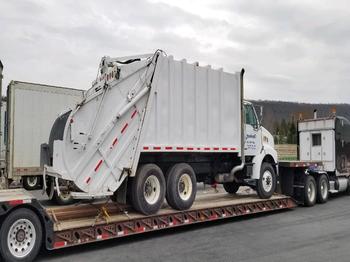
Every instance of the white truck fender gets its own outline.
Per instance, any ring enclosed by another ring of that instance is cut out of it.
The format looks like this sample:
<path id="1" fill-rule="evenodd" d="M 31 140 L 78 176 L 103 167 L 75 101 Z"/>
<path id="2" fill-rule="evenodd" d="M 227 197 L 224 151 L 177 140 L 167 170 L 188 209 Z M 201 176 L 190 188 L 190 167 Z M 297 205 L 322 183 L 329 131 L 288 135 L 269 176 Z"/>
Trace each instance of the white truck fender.
<path id="1" fill-rule="evenodd" d="M 260 178 L 260 174 L 261 166 L 266 156 L 267 157 L 271 157 L 274 163 L 277 164 L 278 159 L 276 150 L 272 147 L 268 145 L 264 145 L 264 147 L 260 154 L 259 154 L 255 156 L 254 157 L 252 161 L 253 164 L 252 177 L 250 178 L 254 179 L 258 179 Z M 278 172 L 278 168 L 274 169 Z M 276 173 L 277 175 L 279 174 L 277 173 Z"/>

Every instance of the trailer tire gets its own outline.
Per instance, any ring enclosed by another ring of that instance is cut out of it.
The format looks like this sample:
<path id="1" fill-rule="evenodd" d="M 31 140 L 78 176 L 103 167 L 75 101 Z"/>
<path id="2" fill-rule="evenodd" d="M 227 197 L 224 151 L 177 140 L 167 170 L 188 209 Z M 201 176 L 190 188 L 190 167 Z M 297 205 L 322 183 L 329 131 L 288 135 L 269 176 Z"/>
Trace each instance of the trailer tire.
<path id="1" fill-rule="evenodd" d="M 167 171 L 166 178 L 167 189 L 166 192 L 166 198 L 169 205 L 173 208 L 177 210 L 185 210 L 189 209 L 192 205 L 195 199 L 197 191 L 197 184 L 196 177 L 195 173 L 193 169 L 189 164 L 183 163 L 178 163 L 173 166 Z"/>
<path id="2" fill-rule="evenodd" d="M 8 215 L 4 220 L 1 226 L 0 233 L 0 255 L 4 261 L 34 261 L 41 248 L 42 242 L 42 235 L 43 235 L 41 222 L 37 215 L 32 211 L 26 208 L 19 208 Z"/>
<path id="3" fill-rule="evenodd" d="M 274 168 L 273 168 L 271 164 L 266 162 L 263 162 L 261 166 L 260 177 L 261 178 L 257 181 L 257 185 L 256 189 L 258 196 L 262 199 L 267 199 L 271 197 L 275 191 L 277 183 L 277 179 Z"/>
<path id="4" fill-rule="evenodd" d="M 237 194 L 235 193 L 239 190 L 240 186 L 240 184 L 238 184 L 238 183 L 234 181 L 232 182 L 223 183 L 224 190 L 228 193 L 231 194 Z"/>
<path id="5" fill-rule="evenodd" d="M 304 206 L 310 207 L 315 205 L 317 196 L 317 191 L 316 182 L 313 176 L 309 175 L 307 176 L 306 176 L 304 184 Z"/>
<path id="6" fill-rule="evenodd" d="M 320 203 L 325 203 L 328 201 L 329 193 L 329 184 L 328 177 L 324 174 L 323 174 L 317 177 L 317 202 Z"/>
<path id="7" fill-rule="evenodd" d="M 162 171 L 157 165 L 153 164 L 146 164 L 139 167 L 134 178 L 132 179 L 131 184 L 131 199 L 132 205 L 134 209 L 146 215 L 154 214 L 158 212 L 164 202 L 166 185 L 165 179 Z"/>
<path id="8" fill-rule="evenodd" d="M 40 176 L 23 176 L 22 178 L 23 182 L 23 186 L 26 190 L 30 191 L 38 189 L 40 189 L 42 184 L 42 177 Z"/>

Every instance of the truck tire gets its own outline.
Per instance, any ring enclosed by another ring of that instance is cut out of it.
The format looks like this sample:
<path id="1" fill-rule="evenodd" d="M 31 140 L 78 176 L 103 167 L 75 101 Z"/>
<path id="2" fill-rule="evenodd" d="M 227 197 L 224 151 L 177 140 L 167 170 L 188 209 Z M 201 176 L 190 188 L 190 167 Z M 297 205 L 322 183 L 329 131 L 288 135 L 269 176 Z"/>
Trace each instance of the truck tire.
<path id="1" fill-rule="evenodd" d="M 226 192 L 230 194 L 235 194 L 238 190 L 240 186 L 237 182 L 233 181 L 233 182 L 224 183 L 223 186 Z"/>
<path id="2" fill-rule="evenodd" d="M 166 197 L 168 204 L 173 208 L 177 210 L 184 210 L 189 209 L 192 205 L 195 199 L 197 190 L 197 185 L 196 176 L 193 169 L 189 164 L 184 163 L 176 164 L 169 169 L 166 175 L 166 185 L 167 183 Z"/>
<path id="3" fill-rule="evenodd" d="M 325 203 L 328 201 L 329 191 L 329 184 L 328 177 L 324 174 L 323 174 L 317 177 L 317 202 L 320 203 Z"/>
<path id="4" fill-rule="evenodd" d="M 131 186 L 131 202 L 134 209 L 146 215 L 154 214 L 158 212 L 164 202 L 165 196 L 165 191 L 166 185 L 164 176 L 162 171 L 157 165 L 153 164 L 146 164 L 140 167 L 139 167 L 134 178 L 132 179 Z"/>
<path id="5" fill-rule="evenodd" d="M 1 226 L 0 233 L 0 255 L 4 261 L 34 261 L 41 248 L 43 231 L 41 223 L 37 215 L 32 211 L 26 208 L 19 208 L 8 215 L 4 220 Z"/>
<path id="6" fill-rule="evenodd" d="M 316 182 L 313 176 L 307 175 L 309 176 L 306 176 L 304 184 L 304 206 L 310 207 L 315 205 L 317 196 L 317 191 Z"/>
<path id="7" fill-rule="evenodd" d="M 261 164 L 260 178 L 257 182 L 257 185 L 256 190 L 259 197 L 263 199 L 267 199 L 271 197 L 275 191 L 277 182 L 277 178 L 274 170 L 271 164 L 266 162 L 265 162 Z"/>
<path id="8" fill-rule="evenodd" d="M 23 185 L 24 189 L 28 190 L 29 191 L 30 191 L 42 188 L 41 187 L 42 181 L 42 177 L 40 176 L 26 176 L 22 177 L 23 181 Z"/>
<path id="9" fill-rule="evenodd" d="M 47 185 L 46 192 L 49 197 L 52 195 L 51 201 L 55 204 L 60 205 L 69 205 L 75 203 L 76 201 L 70 194 L 70 192 L 66 191 L 61 191 L 61 193 L 59 196 L 57 190 L 54 189 L 53 177 L 48 177 L 47 180 Z M 59 180 L 59 183 L 63 183 Z"/>
<path id="10" fill-rule="evenodd" d="M 60 205 L 69 205 L 74 203 L 75 201 L 71 195 L 70 196 L 70 192 L 61 192 L 60 196 L 59 194 L 58 196 L 57 190 L 54 190 L 53 196 L 52 197 L 52 201 L 57 204 Z"/>

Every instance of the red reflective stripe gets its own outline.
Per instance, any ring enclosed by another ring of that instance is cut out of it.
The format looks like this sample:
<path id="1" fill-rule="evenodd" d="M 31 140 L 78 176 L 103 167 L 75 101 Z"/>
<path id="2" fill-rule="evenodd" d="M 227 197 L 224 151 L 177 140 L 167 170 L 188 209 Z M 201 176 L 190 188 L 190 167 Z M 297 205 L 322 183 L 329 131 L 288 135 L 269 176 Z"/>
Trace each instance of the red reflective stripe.
<path id="1" fill-rule="evenodd" d="M 183 147 L 176 147 L 177 150 L 183 150 L 185 148 Z"/>
<path id="2" fill-rule="evenodd" d="M 121 132 L 122 133 L 125 131 L 128 126 L 128 123 L 126 123 L 122 129 Z"/>
<path id="3" fill-rule="evenodd" d="M 162 148 L 160 147 L 153 147 L 154 150 L 160 150 Z"/>
<path id="4" fill-rule="evenodd" d="M 204 150 L 210 150 L 210 148 L 209 147 L 205 147 Z"/>
<path id="5" fill-rule="evenodd" d="M 192 147 L 187 147 L 187 150 L 194 150 L 194 148 Z"/>
<path id="6" fill-rule="evenodd" d="M 174 148 L 170 146 L 168 146 L 164 148 L 167 150 L 172 150 Z"/>
<path id="7" fill-rule="evenodd" d="M 132 114 L 131 117 L 131 119 L 136 115 L 137 111 L 136 109 Z"/>
<path id="8" fill-rule="evenodd" d="M 231 148 L 229 149 L 231 150 L 237 150 L 237 148 L 233 148 L 235 147 Z"/>
<path id="9" fill-rule="evenodd" d="M 92 177 L 88 177 L 88 179 L 86 181 L 87 184 L 90 182 L 91 178 Z"/>
<path id="10" fill-rule="evenodd" d="M 8 202 L 9 205 L 14 206 L 23 204 L 25 202 L 22 200 L 12 200 Z"/>
<path id="11" fill-rule="evenodd" d="M 109 238 L 109 234 L 105 233 L 104 233 L 101 235 L 102 239 L 108 239 Z"/>
<path id="12" fill-rule="evenodd" d="M 228 150 L 228 148 L 227 147 L 223 147 L 222 150 Z"/>
<path id="13" fill-rule="evenodd" d="M 148 150 L 150 148 L 148 146 L 144 146 L 143 148 L 144 150 Z"/>
<path id="14" fill-rule="evenodd" d="M 94 170 L 96 172 L 100 167 L 103 161 L 101 159 L 96 166 Z"/>
<path id="15" fill-rule="evenodd" d="M 219 150 L 219 148 L 218 147 L 214 147 L 213 150 Z"/>
<path id="16" fill-rule="evenodd" d="M 112 145 L 113 146 L 117 143 L 118 139 L 117 137 L 116 137 L 113 142 Z"/>
<path id="17" fill-rule="evenodd" d="M 65 241 L 61 241 L 59 242 L 55 242 L 54 244 L 54 248 L 60 248 L 66 246 L 66 242 Z"/>

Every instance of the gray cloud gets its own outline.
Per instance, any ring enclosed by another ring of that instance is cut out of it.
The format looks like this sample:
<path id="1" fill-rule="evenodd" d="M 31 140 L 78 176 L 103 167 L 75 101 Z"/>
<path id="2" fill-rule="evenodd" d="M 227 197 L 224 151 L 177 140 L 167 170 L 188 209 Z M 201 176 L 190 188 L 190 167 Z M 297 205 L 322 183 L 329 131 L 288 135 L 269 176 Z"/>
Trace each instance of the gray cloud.
<path id="1" fill-rule="evenodd" d="M 76 1 L 13 0 L 0 2 L 0 58 L 4 63 L 5 85 L 12 79 L 75 87 L 87 89 L 95 76 L 99 60 L 103 55 L 116 56 L 151 52 L 160 47 L 178 59 L 186 58 L 190 61 L 198 61 L 202 64 L 211 64 L 216 67 L 223 67 L 227 71 L 238 71 L 242 67 L 246 67 L 246 98 L 257 99 L 287 100 L 309 102 L 350 102 L 349 76 L 350 40 L 350 11 L 346 1 L 320 1 L 316 4 L 312 1 L 287 0 L 279 1 L 273 0 L 247 1 L 243 0 L 199 1 L 192 2 L 157 0 L 150 1 L 126 0 L 96 2 L 92 0 Z"/>

